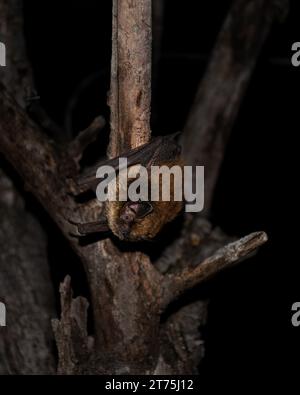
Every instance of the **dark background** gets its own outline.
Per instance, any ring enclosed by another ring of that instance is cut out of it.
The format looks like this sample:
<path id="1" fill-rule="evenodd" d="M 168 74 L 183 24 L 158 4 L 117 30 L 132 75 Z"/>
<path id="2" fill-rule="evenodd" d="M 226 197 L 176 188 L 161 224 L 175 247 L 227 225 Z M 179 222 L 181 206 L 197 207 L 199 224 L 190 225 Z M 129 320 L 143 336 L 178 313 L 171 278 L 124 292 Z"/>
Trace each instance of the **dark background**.
<path id="1" fill-rule="evenodd" d="M 300 41 L 300 3 L 292 0 L 289 15 L 285 21 L 274 25 L 257 64 L 231 136 L 216 191 L 212 212 L 212 221 L 229 234 L 241 236 L 256 230 L 265 230 L 271 239 L 257 256 L 220 275 L 206 285 L 204 293 L 210 301 L 207 327 L 205 331 L 206 355 L 199 371 L 211 386 L 224 372 L 230 381 L 241 376 L 255 382 L 258 375 L 269 377 L 266 373 L 271 367 L 270 380 L 274 380 L 274 370 L 286 366 L 299 351 L 300 329 L 291 327 L 291 303 L 300 300 L 300 289 L 298 285 L 299 259 L 296 254 L 297 242 L 292 225 L 297 225 L 296 187 L 299 179 L 296 168 L 300 78 L 300 69 L 293 67 L 290 62 L 292 42 Z M 54 120 L 74 134 L 86 127 L 96 115 L 102 114 L 108 119 L 109 113 L 106 101 L 110 75 L 111 35 L 111 1 L 26 1 L 25 5 L 26 33 L 29 53 L 34 68 L 37 88 L 42 103 Z M 182 130 L 197 87 L 205 69 L 213 45 L 230 5 L 231 1 L 167 0 L 166 4 L 162 48 L 157 72 L 158 80 L 154 86 L 152 127 L 155 135 Z M 78 293 L 86 293 L 84 274 L 53 225 L 49 222 L 48 226 L 50 238 L 49 249 L 54 280 L 58 284 L 67 273 L 71 273 Z M 105 152 L 106 130 L 97 148 Z"/>

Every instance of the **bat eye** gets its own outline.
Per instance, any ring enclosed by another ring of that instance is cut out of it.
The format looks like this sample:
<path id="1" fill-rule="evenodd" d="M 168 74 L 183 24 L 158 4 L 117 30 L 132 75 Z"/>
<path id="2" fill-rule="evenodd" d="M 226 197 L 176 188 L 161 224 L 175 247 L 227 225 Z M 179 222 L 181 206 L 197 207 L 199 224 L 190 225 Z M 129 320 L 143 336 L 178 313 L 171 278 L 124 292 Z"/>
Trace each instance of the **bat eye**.
<path id="1" fill-rule="evenodd" d="M 124 206 L 121 213 L 120 218 L 124 223 L 130 224 L 135 221 L 134 220 L 143 218 L 152 212 L 153 210 L 152 204 L 148 202 L 140 201 L 135 202 L 129 201 Z"/>

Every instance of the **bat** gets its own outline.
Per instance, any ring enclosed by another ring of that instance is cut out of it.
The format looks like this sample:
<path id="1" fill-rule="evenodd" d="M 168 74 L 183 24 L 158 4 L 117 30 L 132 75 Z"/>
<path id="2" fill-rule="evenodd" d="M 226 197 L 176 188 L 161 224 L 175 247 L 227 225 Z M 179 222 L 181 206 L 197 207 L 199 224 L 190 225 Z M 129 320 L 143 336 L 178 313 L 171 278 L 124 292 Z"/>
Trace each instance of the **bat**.
<path id="1" fill-rule="evenodd" d="M 171 178 L 170 188 L 170 200 L 168 201 L 110 201 L 105 202 L 105 219 L 100 219 L 96 222 L 91 222 L 83 224 L 78 224 L 78 231 L 83 235 L 99 232 L 112 231 L 120 240 L 135 241 L 153 239 L 163 227 L 167 223 L 173 220 L 182 210 L 183 202 L 174 200 L 173 182 Z M 101 161 L 91 168 L 82 173 L 76 181 L 80 192 L 84 192 L 90 190 L 96 190 L 100 180 L 96 178 L 96 172 L 99 167 L 105 165 L 111 166 L 117 174 L 122 170 L 119 166 L 119 157 L 127 158 L 127 164 L 128 168 L 135 165 L 142 165 L 148 170 L 152 166 L 167 166 L 170 168 L 176 164 L 182 167 L 181 152 L 181 148 L 178 142 L 178 133 L 166 136 L 159 136 L 154 138 L 148 143 L 126 152 L 115 158 Z M 163 182 L 160 177 L 159 183 Z"/>

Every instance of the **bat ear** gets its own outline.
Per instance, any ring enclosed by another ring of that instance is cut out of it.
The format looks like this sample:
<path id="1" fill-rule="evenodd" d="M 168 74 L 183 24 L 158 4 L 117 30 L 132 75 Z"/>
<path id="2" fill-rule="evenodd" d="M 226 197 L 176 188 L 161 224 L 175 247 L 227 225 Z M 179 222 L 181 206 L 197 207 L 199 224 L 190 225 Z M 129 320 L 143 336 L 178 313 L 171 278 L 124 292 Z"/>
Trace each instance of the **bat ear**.
<path id="1" fill-rule="evenodd" d="M 138 219 L 142 219 L 153 211 L 153 207 L 152 204 L 146 201 L 139 201 L 135 203 L 131 203 L 131 208 L 135 210 L 137 220 Z"/>

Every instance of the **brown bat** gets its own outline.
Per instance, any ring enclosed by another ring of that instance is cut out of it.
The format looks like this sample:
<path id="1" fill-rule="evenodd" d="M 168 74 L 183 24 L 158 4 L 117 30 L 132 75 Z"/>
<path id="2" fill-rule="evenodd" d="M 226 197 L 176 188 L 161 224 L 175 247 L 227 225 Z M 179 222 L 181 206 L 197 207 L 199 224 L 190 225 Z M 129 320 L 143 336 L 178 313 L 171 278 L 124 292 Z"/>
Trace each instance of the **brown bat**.
<path id="1" fill-rule="evenodd" d="M 178 215 L 181 210 L 183 205 L 182 201 L 174 201 L 174 194 L 173 181 L 171 177 L 170 201 L 119 201 L 111 201 L 105 202 L 105 209 L 106 219 L 84 224 L 78 224 L 78 230 L 83 235 L 111 230 L 114 234 L 122 240 L 134 241 L 151 239 L 155 237 L 163 227 L 167 223 L 171 221 Z M 167 136 L 161 136 L 153 138 L 150 142 L 137 148 L 131 150 L 122 154 L 118 157 L 108 160 L 101 161 L 95 166 L 79 176 L 77 183 L 81 192 L 91 189 L 95 191 L 100 181 L 96 176 L 96 172 L 99 167 L 105 165 L 109 165 L 114 168 L 117 176 L 122 169 L 119 168 L 119 157 L 125 158 L 127 158 L 127 166 L 142 165 L 149 171 L 151 165 L 160 166 L 166 165 L 170 168 L 175 165 L 182 165 L 180 154 L 181 148 L 177 141 L 178 133 Z M 161 188 L 161 176 L 159 180 Z M 128 180 L 128 186 L 132 180 Z M 150 185 L 150 180 L 148 177 L 148 182 Z"/>

